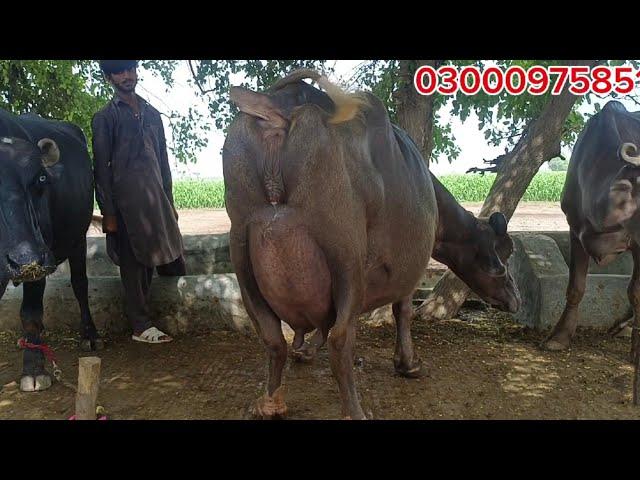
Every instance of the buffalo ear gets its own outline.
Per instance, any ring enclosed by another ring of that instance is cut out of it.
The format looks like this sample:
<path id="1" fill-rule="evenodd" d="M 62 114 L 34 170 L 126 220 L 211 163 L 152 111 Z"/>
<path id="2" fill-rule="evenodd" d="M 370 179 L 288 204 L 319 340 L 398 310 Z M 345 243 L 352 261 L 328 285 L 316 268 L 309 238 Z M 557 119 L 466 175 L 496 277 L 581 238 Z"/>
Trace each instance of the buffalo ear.
<path id="1" fill-rule="evenodd" d="M 40 149 L 42 153 L 42 165 L 45 167 L 51 167 L 59 162 L 60 156 L 60 152 L 58 147 L 55 141 L 51 139 L 47 138 L 42 138 L 37 145 Z"/>
<path id="2" fill-rule="evenodd" d="M 630 179 L 623 178 L 616 181 L 611 185 L 609 192 L 609 201 L 607 213 L 602 225 L 606 228 L 620 224 L 629 219 L 635 214 L 638 207 L 638 201 L 636 196 L 634 196 L 634 188 Z"/>
<path id="3" fill-rule="evenodd" d="M 507 231 L 507 221 L 504 215 L 500 212 L 494 212 L 489 219 L 489 224 L 497 235 L 502 236 L 506 235 Z"/>
<path id="4" fill-rule="evenodd" d="M 259 118 L 265 122 L 267 128 L 282 128 L 286 127 L 288 122 L 284 114 L 275 104 L 269 96 L 246 89 L 242 87 L 232 87 L 230 91 L 230 99 L 241 111 L 255 117 Z"/>

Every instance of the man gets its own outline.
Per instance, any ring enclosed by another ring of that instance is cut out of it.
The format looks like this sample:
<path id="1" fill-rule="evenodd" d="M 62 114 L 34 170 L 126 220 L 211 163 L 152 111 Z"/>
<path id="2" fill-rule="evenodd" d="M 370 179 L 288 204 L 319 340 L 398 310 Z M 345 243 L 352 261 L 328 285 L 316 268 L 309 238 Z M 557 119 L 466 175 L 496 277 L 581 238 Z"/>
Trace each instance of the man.
<path id="1" fill-rule="evenodd" d="M 160 275 L 185 275 L 182 239 L 177 222 L 178 215 L 173 202 L 172 181 L 163 126 L 159 112 L 134 92 L 137 82 L 137 61 L 121 60 L 106 60 L 100 62 L 101 71 L 114 89 L 115 95 L 107 105 L 95 114 L 92 122 L 94 163 L 97 201 L 103 216 L 103 232 L 107 234 L 107 250 L 110 257 L 120 268 L 121 279 L 124 287 L 125 312 L 133 328 L 133 340 L 149 343 L 162 343 L 172 341 L 171 337 L 155 327 L 149 317 L 149 296 L 154 267 Z"/>

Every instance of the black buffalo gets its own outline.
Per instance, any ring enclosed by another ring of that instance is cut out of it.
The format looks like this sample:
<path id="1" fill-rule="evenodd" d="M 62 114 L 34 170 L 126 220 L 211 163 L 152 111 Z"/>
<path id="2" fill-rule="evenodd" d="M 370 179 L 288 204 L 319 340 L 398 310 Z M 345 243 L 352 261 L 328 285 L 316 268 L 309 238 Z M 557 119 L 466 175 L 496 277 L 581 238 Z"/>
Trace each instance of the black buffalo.
<path id="1" fill-rule="evenodd" d="M 85 349 L 100 348 L 102 344 L 92 320 L 88 304 L 88 282 L 86 272 L 86 233 L 91 222 L 93 209 L 93 174 L 85 136 L 78 127 L 70 123 L 45 119 L 33 114 L 16 116 L 0 108 L 0 297 L 9 281 L 23 285 L 23 300 L 20 312 L 25 340 L 34 345 L 43 344 L 40 336 L 43 329 L 43 298 L 47 275 L 55 271 L 58 265 L 68 259 L 70 265 L 72 286 L 81 310 L 81 347 Z M 44 367 L 44 355 L 40 349 L 28 348 L 24 351 L 21 387 L 23 391 L 43 390 L 51 386 L 51 379 Z"/>
<path id="2" fill-rule="evenodd" d="M 635 320 L 632 347 L 632 359 L 636 358 L 636 373 L 637 377 L 638 328 L 640 317 L 640 202 L 640 157 L 637 150 L 640 145 L 640 112 L 628 112 L 620 102 L 611 101 L 587 122 L 574 147 L 567 174 L 561 204 L 570 228 L 570 275 L 564 312 L 544 346 L 551 350 L 560 350 L 568 347 L 575 333 L 578 319 L 578 307 L 584 295 L 590 257 L 602 265 L 609 263 L 621 253 L 631 249 L 634 262 L 634 269 L 628 289 L 628 294 Z"/>

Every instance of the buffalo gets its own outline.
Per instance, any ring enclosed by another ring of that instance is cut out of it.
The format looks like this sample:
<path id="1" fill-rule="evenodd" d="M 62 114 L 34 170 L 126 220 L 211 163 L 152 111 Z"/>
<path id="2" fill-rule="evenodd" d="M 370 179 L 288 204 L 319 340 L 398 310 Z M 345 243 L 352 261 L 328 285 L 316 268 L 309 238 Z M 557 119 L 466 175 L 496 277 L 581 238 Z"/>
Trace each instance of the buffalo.
<path id="1" fill-rule="evenodd" d="M 59 264 L 68 259 L 70 267 L 72 288 L 80 306 L 81 318 L 81 347 L 86 350 L 102 348 L 102 342 L 95 328 L 88 305 L 88 281 L 86 273 L 86 233 L 92 219 L 94 191 L 92 167 L 85 136 L 79 127 L 70 123 L 46 119 L 33 114 L 15 115 L 0 109 L 0 294 L 4 292 L 9 280 L 23 288 L 23 299 L 20 312 L 24 336 L 23 370 L 20 385 L 22 391 L 41 391 L 51 386 L 51 377 L 45 369 L 41 335 L 43 328 L 43 297 L 46 284 L 46 276 L 54 272 Z"/>
<path id="2" fill-rule="evenodd" d="M 504 215 L 496 212 L 488 219 L 477 219 L 463 209 L 429 171 L 416 146 L 403 130 L 393 125 L 382 102 L 370 93 L 347 93 L 314 70 L 300 70 L 278 81 L 265 94 L 234 86 L 229 96 L 240 111 L 228 130 L 223 150 L 226 207 L 231 221 L 230 241 L 231 255 L 245 307 L 268 351 L 269 364 L 267 392 L 256 401 L 256 413 L 264 418 L 283 416 L 286 412 L 282 374 L 288 348 L 280 324 L 283 319 L 294 331 L 293 352 L 305 356 L 328 340 L 331 369 L 338 383 L 344 418 L 364 419 L 353 376 L 355 321 L 358 315 L 391 303 L 397 327 L 395 370 L 410 377 L 420 373 L 420 361 L 413 349 L 410 330 L 413 293 L 432 255 L 451 266 L 454 271 L 486 301 L 511 312 L 519 309 L 520 297 L 506 264 L 513 247 Z M 315 330 L 312 342 L 305 343 L 304 335 Z M 312 78 L 324 91 L 302 81 Z"/>

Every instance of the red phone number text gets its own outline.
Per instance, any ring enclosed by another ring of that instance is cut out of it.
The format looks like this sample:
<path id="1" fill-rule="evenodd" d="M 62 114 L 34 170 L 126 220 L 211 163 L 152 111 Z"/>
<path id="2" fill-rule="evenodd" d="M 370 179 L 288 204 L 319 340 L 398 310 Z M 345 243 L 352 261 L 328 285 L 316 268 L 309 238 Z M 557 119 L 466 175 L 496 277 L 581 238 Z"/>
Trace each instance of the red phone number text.
<path id="1" fill-rule="evenodd" d="M 527 69 L 519 66 L 513 66 L 503 69 L 496 67 L 489 67 L 482 70 L 475 66 L 456 67 L 452 66 L 445 66 L 435 69 L 429 66 L 422 66 L 416 70 L 414 77 L 414 86 L 420 95 L 431 95 L 436 92 L 445 95 L 454 95 L 460 92 L 467 95 L 474 95 L 481 91 L 490 95 L 498 95 L 504 91 L 513 95 L 519 95 L 525 92 L 534 95 L 543 95 L 551 88 L 551 95 L 559 95 L 568 83 L 568 91 L 576 95 L 583 95 L 588 93 L 607 94 L 614 92 L 623 95 L 631 93 L 634 89 L 636 81 L 640 78 L 640 72 L 626 66 L 599 66 L 592 68 L 585 66 L 533 66 Z"/>

